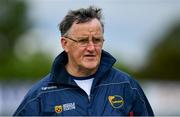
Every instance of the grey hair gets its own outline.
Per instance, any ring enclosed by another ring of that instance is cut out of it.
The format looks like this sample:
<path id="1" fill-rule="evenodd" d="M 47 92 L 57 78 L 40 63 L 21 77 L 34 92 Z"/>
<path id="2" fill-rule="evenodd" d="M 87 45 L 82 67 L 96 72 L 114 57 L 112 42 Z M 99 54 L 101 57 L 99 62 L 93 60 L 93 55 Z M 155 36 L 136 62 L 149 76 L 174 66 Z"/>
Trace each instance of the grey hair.
<path id="1" fill-rule="evenodd" d="M 102 27 L 103 33 L 104 31 L 104 24 L 102 20 L 102 11 L 101 13 L 102 9 L 101 8 L 93 7 L 95 6 L 91 6 L 87 8 L 85 8 L 87 9 L 83 8 L 76 10 L 70 10 L 64 18 L 60 23 L 59 25 L 59 29 L 61 33 L 61 37 L 62 36 L 66 35 L 74 22 L 76 21 L 77 25 L 78 23 L 82 23 L 90 21 L 95 18 L 98 19 Z"/>

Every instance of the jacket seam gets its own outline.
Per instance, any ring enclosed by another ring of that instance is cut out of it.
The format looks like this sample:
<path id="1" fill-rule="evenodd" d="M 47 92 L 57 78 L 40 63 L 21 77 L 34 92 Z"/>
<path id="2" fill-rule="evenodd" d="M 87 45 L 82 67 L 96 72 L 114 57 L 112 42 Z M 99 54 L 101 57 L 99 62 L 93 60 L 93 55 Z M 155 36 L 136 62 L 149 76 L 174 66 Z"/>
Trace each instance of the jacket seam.
<path id="1" fill-rule="evenodd" d="M 76 89 L 74 88 L 63 88 L 65 89 L 52 90 L 48 91 L 44 91 L 37 94 L 37 96 L 28 101 L 26 101 L 28 102 L 24 104 L 24 106 L 19 110 L 21 111 L 18 111 L 16 115 L 17 115 L 30 103 L 35 100 L 42 94 L 50 92 L 62 91 L 72 89 Z"/>
<path id="2" fill-rule="evenodd" d="M 140 96 L 140 98 L 143 102 L 145 105 L 145 102 L 142 98 L 137 88 L 132 87 L 129 81 L 122 81 L 124 82 L 115 83 L 111 83 L 103 84 L 96 86 L 96 88 L 99 87 L 103 86 L 114 85 L 125 84 L 125 83 L 129 84 L 130 88 L 133 90 L 137 91 L 139 96 Z"/>

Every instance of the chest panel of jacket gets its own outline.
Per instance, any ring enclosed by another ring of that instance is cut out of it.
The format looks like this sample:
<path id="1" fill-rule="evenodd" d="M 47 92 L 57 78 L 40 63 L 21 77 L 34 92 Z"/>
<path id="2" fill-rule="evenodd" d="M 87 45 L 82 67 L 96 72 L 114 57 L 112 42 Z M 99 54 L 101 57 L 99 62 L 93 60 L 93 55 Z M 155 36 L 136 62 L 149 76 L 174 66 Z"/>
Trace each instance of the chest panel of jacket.
<path id="1" fill-rule="evenodd" d="M 116 115 L 118 116 L 123 115 L 128 115 L 128 113 L 132 107 L 129 105 L 132 105 L 133 97 L 133 90 L 131 90 L 129 85 L 126 81 L 125 83 L 116 83 L 102 84 L 98 86 L 96 86 L 94 92 L 91 92 L 90 98 L 89 99 L 87 95 L 82 89 L 78 88 L 72 88 L 58 89 L 45 92 L 41 95 L 42 100 L 41 101 L 41 105 L 42 115 L 64 115 L 68 116 L 77 115 L 85 116 L 90 115 L 107 115 L 105 116 L 112 115 Z"/>

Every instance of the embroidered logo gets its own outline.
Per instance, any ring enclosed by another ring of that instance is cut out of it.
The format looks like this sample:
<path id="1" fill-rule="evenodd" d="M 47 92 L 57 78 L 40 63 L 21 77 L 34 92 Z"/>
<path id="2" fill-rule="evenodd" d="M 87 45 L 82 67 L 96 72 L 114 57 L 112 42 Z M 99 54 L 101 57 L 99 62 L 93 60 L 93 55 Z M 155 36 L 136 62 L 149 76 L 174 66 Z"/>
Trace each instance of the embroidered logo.
<path id="1" fill-rule="evenodd" d="M 58 105 L 60 106 L 55 106 L 55 112 L 57 113 L 61 113 L 63 109 L 62 110 L 62 105 Z"/>
<path id="2" fill-rule="evenodd" d="M 123 98 L 122 97 L 118 95 L 113 95 L 115 96 L 109 96 L 108 98 L 110 103 L 113 108 L 121 108 L 123 106 L 124 102 Z"/>
<path id="3" fill-rule="evenodd" d="M 68 103 L 61 105 L 55 106 L 55 108 L 54 108 L 56 113 L 61 113 L 62 111 L 66 111 L 76 109 L 74 101 L 73 103 Z"/>
<path id="4" fill-rule="evenodd" d="M 71 110 L 75 109 L 75 103 L 73 102 L 74 103 L 69 103 L 63 104 L 63 111 Z"/>
<path id="5" fill-rule="evenodd" d="M 41 90 L 46 91 L 44 90 L 56 89 L 58 87 L 56 86 L 51 86 L 47 87 L 41 87 Z"/>

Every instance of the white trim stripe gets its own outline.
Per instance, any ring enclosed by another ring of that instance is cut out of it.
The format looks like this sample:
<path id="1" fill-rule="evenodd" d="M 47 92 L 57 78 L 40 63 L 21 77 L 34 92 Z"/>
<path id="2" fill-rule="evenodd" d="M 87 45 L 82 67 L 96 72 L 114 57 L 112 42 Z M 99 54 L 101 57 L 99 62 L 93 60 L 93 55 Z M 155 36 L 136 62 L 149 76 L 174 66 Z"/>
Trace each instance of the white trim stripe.
<path id="1" fill-rule="evenodd" d="M 117 83 L 112 83 L 102 84 L 95 87 L 95 88 L 103 86 L 116 85 L 125 84 L 125 83 L 129 84 L 129 85 L 132 90 L 136 90 L 140 97 L 140 98 L 143 102 L 145 105 L 145 102 L 142 98 L 137 88 L 133 88 L 130 83 L 129 81 L 125 81 Z"/>
<path id="2" fill-rule="evenodd" d="M 62 91 L 72 89 L 77 89 L 75 88 L 65 88 L 63 89 L 59 89 L 47 91 L 39 92 L 41 93 L 37 94 L 37 96 L 33 98 L 26 103 L 24 105 L 19 111 L 18 113 L 17 111 L 17 116 L 28 104 L 36 99 L 42 94 L 50 92 Z"/>
<path id="3" fill-rule="evenodd" d="M 17 112 L 17 115 L 31 102 L 35 100 L 37 98 L 42 94 L 50 92 L 62 91 L 67 90 L 74 89 L 78 89 L 76 88 L 66 88 L 62 89 L 59 89 L 47 91 L 39 92 L 41 93 L 37 94 L 37 96 L 30 100 L 21 108 L 19 112 Z M 136 90 L 138 93 L 140 97 L 140 98 L 143 102 L 145 105 L 145 103 L 140 94 L 137 88 L 133 88 L 130 83 L 129 81 L 124 81 L 122 82 L 116 83 L 112 83 L 102 84 L 95 87 L 96 88 L 104 86 L 115 85 L 125 84 L 125 83 L 129 84 L 129 85 L 132 90 Z"/>

